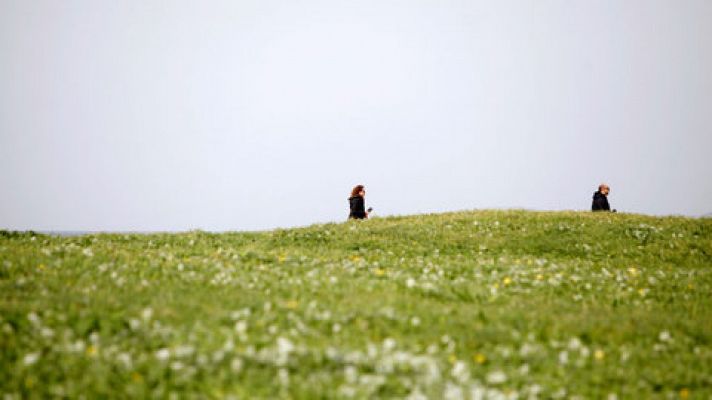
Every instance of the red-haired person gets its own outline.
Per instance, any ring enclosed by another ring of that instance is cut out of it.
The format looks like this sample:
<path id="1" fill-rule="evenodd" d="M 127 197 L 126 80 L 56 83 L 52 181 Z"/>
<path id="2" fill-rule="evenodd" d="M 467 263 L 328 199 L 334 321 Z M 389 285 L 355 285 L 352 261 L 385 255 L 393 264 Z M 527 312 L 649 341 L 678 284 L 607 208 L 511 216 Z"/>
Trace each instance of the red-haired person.
<path id="1" fill-rule="evenodd" d="M 602 183 L 599 187 L 597 192 L 594 193 L 593 198 L 592 207 L 592 211 L 609 211 L 616 212 L 616 210 L 611 210 L 607 197 L 610 192 L 610 188 L 607 184 Z"/>
<path id="2" fill-rule="evenodd" d="M 365 189 L 363 185 L 357 185 L 352 189 L 351 194 L 349 198 L 350 208 L 349 219 L 364 219 L 368 218 L 368 214 L 365 208 Z"/>

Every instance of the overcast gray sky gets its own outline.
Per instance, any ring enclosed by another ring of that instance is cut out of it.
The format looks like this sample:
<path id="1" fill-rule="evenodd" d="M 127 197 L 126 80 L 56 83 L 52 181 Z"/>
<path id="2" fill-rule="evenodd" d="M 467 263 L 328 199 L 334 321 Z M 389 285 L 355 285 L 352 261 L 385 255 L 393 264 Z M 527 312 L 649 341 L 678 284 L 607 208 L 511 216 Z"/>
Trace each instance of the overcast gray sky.
<path id="1" fill-rule="evenodd" d="M 613 187 L 609 200 L 617 210 L 637 213 L 701 215 L 712 211 L 712 0 L 357 1 L 70 1 L 0 0 L 0 228 L 52 230 L 252 230 L 345 220 L 349 189 L 358 182 L 367 185 L 367 202 L 381 215 L 419 213 L 479 208 L 588 209 L 597 184 L 604 180 Z"/>

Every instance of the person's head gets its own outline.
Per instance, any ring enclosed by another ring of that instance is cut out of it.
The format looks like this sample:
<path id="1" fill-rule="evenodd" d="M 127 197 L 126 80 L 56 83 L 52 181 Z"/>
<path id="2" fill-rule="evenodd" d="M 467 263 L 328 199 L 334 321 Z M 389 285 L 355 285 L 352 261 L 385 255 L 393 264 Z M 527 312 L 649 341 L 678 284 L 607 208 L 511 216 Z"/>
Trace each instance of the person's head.
<path id="1" fill-rule="evenodd" d="M 356 197 L 360 196 L 361 197 L 365 196 L 365 187 L 362 185 L 358 185 L 353 188 L 351 193 L 351 197 Z"/>
<path id="2" fill-rule="evenodd" d="M 599 185 L 599 192 L 606 196 L 608 195 L 610 191 L 610 187 L 607 184 L 603 183 Z"/>

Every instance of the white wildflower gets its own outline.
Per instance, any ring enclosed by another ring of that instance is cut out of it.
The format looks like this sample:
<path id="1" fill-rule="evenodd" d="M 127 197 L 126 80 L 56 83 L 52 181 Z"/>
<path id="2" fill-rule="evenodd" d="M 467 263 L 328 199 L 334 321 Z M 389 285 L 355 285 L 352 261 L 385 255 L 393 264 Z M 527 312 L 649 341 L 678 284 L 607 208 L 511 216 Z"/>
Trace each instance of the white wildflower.
<path id="1" fill-rule="evenodd" d="M 446 385 L 444 393 L 443 398 L 447 400 L 461 400 L 465 398 L 462 388 L 450 382 L 449 381 Z"/>
<path id="2" fill-rule="evenodd" d="M 433 384 L 439 380 L 441 376 L 440 369 L 437 363 L 431 358 L 425 358 L 424 363 L 424 382 L 429 385 Z"/>
<path id="3" fill-rule="evenodd" d="M 246 307 L 240 310 L 232 311 L 230 314 L 230 318 L 234 320 L 238 320 L 243 318 L 244 317 L 249 317 L 251 313 L 250 307 Z"/>
<path id="4" fill-rule="evenodd" d="M 26 354 L 23 358 L 23 364 L 27 366 L 29 366 L 34 364 L 39 360 L 40 354 L 37 352 L 33 352 L 35 353 L 30 353 Z"/>
<path id="5" fill-rule="evenodd" d="M 559 357 L 559 363 L 563 365 L 566 365 L 568 362 L 568 352 L 566 351 L 561 351 L 559 354 L 558 359 Z"/>
<path id="6" fill-rule="evenodd" d="M 223 350 L 219 349 L 212 353 L 212 361 L 215 363 L 221 363 L 225 356 L 225 352 Z"/>
<path id="7" fill-rule="evenodd" d="M 519 353 L 521 357 L 526 357 L 536 352 L 537 349 L 536 346 L 529 343 L 524 343 L 520 349 Z"/>
<path id="8" fill-rule="evenodd" d="M 569 339 L 568 348 L 571 350 L 576 350 L 580 348 L 581 346 L 581 341 L 576 337 Z"/>
<path id="9" fill-rule="evenodd" d="M 344 378 L 346 382 L 350 383 L 354 383 L 356 382 L 358 378 L 358 374 L 356 368 L 353 366 L 349 365 L 344 368 Z"/>
<path id="10" fill-rule="evenodd" d="M 242 370 L 243 366 L 243 362 L 241 358 L 234 358 L 231 362 L 230 366 L 232 371 L 235 373 L 239 373 Z"/>
<path id="11" fill-rule="evenodd" d="M 294 346 L 292 342 L 288 339 L 283 337 L 279 337 L 277 340 L 277 348 L 279 353 L 283 354 L 287 354 L 293 351 L 295 347 Z"/>
<path id="12" fill-rule="evenodd" d="M 530 395 L 530 397 L 532 397 L 536 398 L 543 389 L 540 384 L 534 384 L 528 387 L 528 392 Z"/>
<path id="13" fill-rule="evenodd" d="M 145 321 L 147 321 L 151 319 L 153 314 L 153 310 L 149 307 L 145 308 L 144 308 L 141 313 L 141 318 Z"/>
<path id="14" fill-rule="evenodd" d="M 486 379 L 487 382 L 491 384 L 499 384 L 504 383 L 507 379 L 507 377 L 505 373 L 499 370 L 496 370 L 491 372 L 487 374 Z"/>
<path id="15" fill-rule="evenodd" d="M 363 375 L 359 377 L 359 385 L 366 387 L 372 388 L 374 389 L 381 386 L 386 383 L 386 377 L 379 375 Z"/>
<path id="16" fill-rule="evenodd" d="M 409 394 L 406 398 L 406 400 L 428 400 L 427 396 L 426 396 L 421 392 L 419 388 L 417 388 Z"/>
<path id="17" fill-rule="evenodd" d="M 483 400 L 486 398 L 487 392 L 486 388 L 478 384 L 473 384 L 470 389 L 470 396 L 471 400 Z"/>
<path id="18" fill-rule="evenodd" d="M 128 353 L 123 352 L 117 355 L 117 360 L 124 365 L 125 368 L 131 368 L 132 366 L 132 359 L 130 354 Z"/>
<path id="19" fill-rule="evenodd" d="M 288 386 L 289 384 L 289 374 L 286 368 L 280 368 L 278 372 L 278 377 L 279 381 L 282 386 Z"/>
<path id="20" fill-rule="evenodd" d="M 243 320 L 239 320 L 241 321 L 237 321 L 234 326 L 235 331 L 240 335 L 244 335 L 246 333 L 247 327 L 247 322 Z"/>
<path id="21" fill-rule="evenodd" d="M 32 312 L 27 315 L 28 320 L 34 325 L 38 325 L 41 323 L 40 319 L 35 312 Z"/>
<path id="22" fill-rule="evenodd" d="M 162 348 L 158 350 L 155 355 L 158 360 L 162 361 L 166 361 L 170 356 L 170 350 L 166 348 Z"/>
<path id="23" fill-rule="evenodd" d="M 135 318 L 131 318 L 130 320 L 129 318 L 129 326 L 131 330 L 138 330 L 141 324 L 139 320 Z"/>
<path id="24" fill-rule="evenodd" d="M 669 332 L 667 331 L 661 331 L 659 335 L 659 340 L 663 342 L 667 342 L 671 340 L 672 338 Z"/>
<path id="25" fill-rule="evenodd" d="M 356 390 L 354 387 L 347 385 L 343 385 L 339 387 L 339 395 L 345 398 L 351 398 L 355 396 L 356 394 Z M 356 228 L 352 226 L 350 230 L 354 230 Z"/>
<path id="26" fill-rule="evenodd" d="M 530 370 L 530 368 L 528 364 L 524 364 L 520 366 L 519 370 L 519 374 L 523 376 L 528 374 Z"/>
<path id="27" fill-rule="evenodd" d="M 457 361 L 454 365 L 451 374 L 457 381 L 461 383 L 465 383 L 470 378 L 470 374 L 469 369 L 466 364 L 462 361 Z"/>
<path id="28" fill-rule="evenodd" d="M 80 339 L 71 344 L 68 347 L 69 351 L 77 353 L 81 353 L 85 351 L 86 346 L 84 341 Z"/>
<path id="29" fill-rule="evenodd" d="M 623 349 L 622 351 L 621 349 L 620 360 L 623 363 L 627 362 L 631 355 L 629 350 L 625 349 Z"/>

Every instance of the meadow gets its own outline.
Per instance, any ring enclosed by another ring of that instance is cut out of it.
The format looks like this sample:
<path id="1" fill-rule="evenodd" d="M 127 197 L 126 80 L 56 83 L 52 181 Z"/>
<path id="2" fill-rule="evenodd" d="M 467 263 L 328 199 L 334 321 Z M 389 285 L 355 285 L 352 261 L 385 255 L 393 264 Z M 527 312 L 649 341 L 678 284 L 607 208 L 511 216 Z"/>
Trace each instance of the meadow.
<path id="1" fill-rule="evenodd" d="M 712 220 L 587 212 L 534 212 L 513 210 L 465 212 L 386 218 L 253 233 L 103 234 L 69 237 L 0 231 L 0 395 L 7 400 L 25 398 L 247 398 L 572 399 L 712 399 Z"/>

